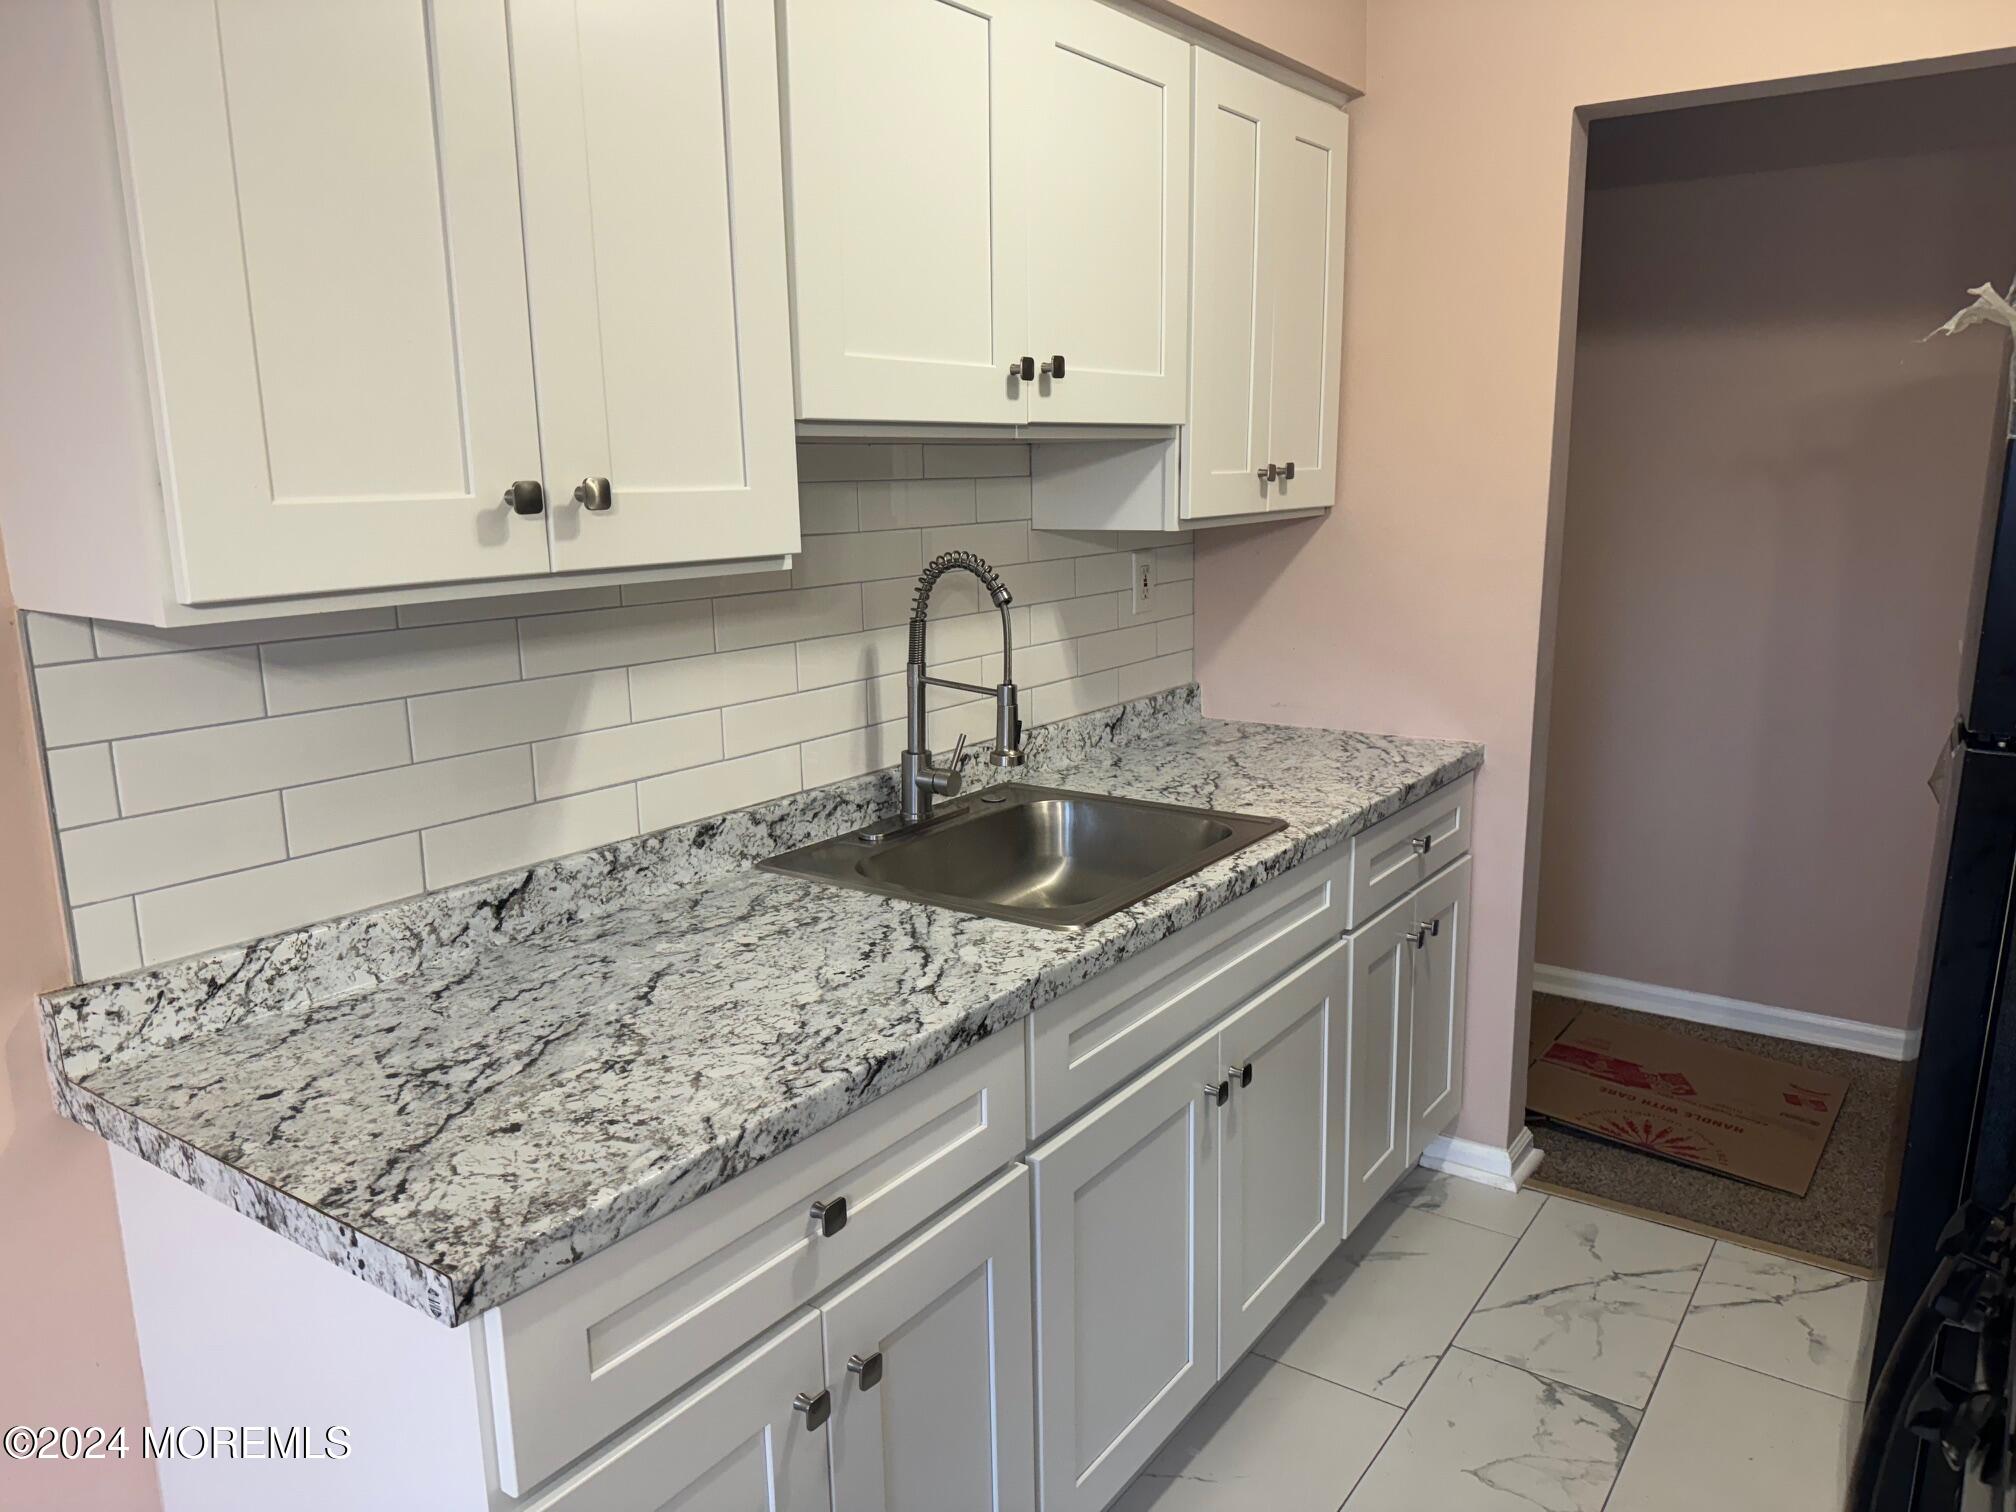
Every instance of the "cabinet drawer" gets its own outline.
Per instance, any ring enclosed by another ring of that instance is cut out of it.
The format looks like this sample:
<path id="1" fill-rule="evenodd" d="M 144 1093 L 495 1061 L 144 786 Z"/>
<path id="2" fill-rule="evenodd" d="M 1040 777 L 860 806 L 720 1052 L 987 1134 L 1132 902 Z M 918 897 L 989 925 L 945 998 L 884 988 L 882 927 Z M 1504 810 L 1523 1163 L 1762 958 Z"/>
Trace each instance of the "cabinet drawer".
<path id="1" fill-rule="evenodd" d="M 662 1220 L 482 1317 L 501 1483 L 509 1494 L 519 1494 L 661 1400 L 1021 1154 L 1027 1142 L 1023 1041 L 1003 1032 Z M 829 1236 L 810 1215 L 812 1203 L 846 1198 L 846 1221 Z"/>
<path id="2" fill-rule="evenodd" d="M 1280 877 L 1044 1008 L 1029 1018 L 1031 1129 L 1037 1138 L 1207 1027 L 1241 1001 L 1342 932 L 1350 853 L 1341 849 Z"/>
<path id="3" fill-rule="evenodd" d="M 708 1506 L 762 1507 L 777 1512 L 831 1512 L 827 1427 L 808 1428 L 793 1404 L 799 1392 L 814 1397 L 822 1390 L 819 1315 L 809 1309 L 675 1399 L 593 1459 L 522 1505 L 526 1512 L 632 1512 L 636 1508 L 689 1506 L 688 1493 L 704 1487 Z"/>
<path id="4" fill-rule="evenodd" d="M 1473 778 L 1468 776 L 1418 801 L 1353 838 L 1351 850 L 1347 928 L 1354 929 L 1470 850 Z"/>

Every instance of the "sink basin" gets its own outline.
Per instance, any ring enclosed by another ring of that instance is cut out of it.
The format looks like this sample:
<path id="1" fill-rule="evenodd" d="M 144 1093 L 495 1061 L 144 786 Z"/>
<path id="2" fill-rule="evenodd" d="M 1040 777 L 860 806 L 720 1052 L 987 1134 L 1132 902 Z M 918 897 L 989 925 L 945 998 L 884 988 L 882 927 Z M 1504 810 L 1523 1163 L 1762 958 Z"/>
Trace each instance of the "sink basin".
<path id="1" fill-rule="evenodd" d="M 765 859 L 759 867 L 798 877 L 1052 929 L 1079 930 L 1286 826 L 1278 819 L 1006 783 L 940 806 L 929 822 L 876 840 L 867 838 L 890 828 L 880 824 Z"/>

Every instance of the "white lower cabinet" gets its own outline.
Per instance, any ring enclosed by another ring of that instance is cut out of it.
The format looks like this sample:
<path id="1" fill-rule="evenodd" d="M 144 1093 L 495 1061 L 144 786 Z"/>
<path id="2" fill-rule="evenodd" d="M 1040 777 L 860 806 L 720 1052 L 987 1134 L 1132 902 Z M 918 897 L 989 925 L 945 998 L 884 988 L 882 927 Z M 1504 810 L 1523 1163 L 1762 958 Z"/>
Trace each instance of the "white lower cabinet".
<path id="1" fill-rule="evenodd" d="M 1467 942 L 1470 866 L 1466 856 L 1348 937 L 1350 1010 L 1345 1216 L 1346 1231 L 1364 1217 L 1421 1154 L 1429 1140 L 1447 1129 L 1459 1112 L 1467 990 Z"/>
<path id="2" fill-rule="evenodd" d="M 1220 1376 L 1231 1367 L 1327 1257 L 1342 1235 L 1345 1129 L 1339 1102 L 1347 1075 L 1347 949 L 1338 941 L 1232 1016 L 1218 1035 L 1231 1095 L 1220 1113 Z"/>
<path id="3" fill-rule="evenodd" d="M 1041 1503 L 1046 1512 L 1095 1512 L 1109 1504 L 1217 1379 L 1218 1138 L 1213 1117 L 1225 1083 L 1215 1032 L 1183 1048 L 1029 1156 L 1035 1186 L 1038 1415 Z"/>
<path id="4" fill-rule="evenodd" d="M 821 1382 L 821 1318 L 809 1308 L 660 1409 L 602 1453 L 519 1506 L 531 1512 L 825 1512 L 833 1507 L 827 1472 L 827 1402 Z"/>
<path id="5" fill-rule="evenodd" d="M 1016 1512 L 1033 1506 L 1035 1468 L 1031 1340 L 1031 1268 L 1028 1170 L 1019 1164 L 874 1265 L 823 1304 L 826 1374 L 832 1394 L 831 1438 L 833 1505 L 840 1512 Z"/>

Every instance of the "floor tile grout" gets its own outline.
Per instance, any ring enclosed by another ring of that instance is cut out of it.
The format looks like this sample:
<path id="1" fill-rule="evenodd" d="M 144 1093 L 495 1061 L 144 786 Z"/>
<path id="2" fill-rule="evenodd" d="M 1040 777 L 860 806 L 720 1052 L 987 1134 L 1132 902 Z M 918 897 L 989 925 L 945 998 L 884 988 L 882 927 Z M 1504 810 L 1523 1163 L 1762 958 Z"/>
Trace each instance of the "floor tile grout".
<path id="1" fill-rule="evenodd" d="M 1655 1402 L 1659 1385 L 1671 1360 L 1680 1332 L 1684 1327 L 1709 1265 L 1713 1261 L 1716 1247 L 1721 1241 L 1711 1239 L 1708 1252 L 1696 1274 L 1696 1280 L 1674 1326 L 1674 1332 L 1652 1381 L 1638 1427 L 1634 1430 L 1631 1441 L 1618 1461 L 1617 1471 L 1598 1511 L 1606 1512 L 1628 1462 Z M 1686 1230 L 1669 1230 L 1682 1233 Z"/>

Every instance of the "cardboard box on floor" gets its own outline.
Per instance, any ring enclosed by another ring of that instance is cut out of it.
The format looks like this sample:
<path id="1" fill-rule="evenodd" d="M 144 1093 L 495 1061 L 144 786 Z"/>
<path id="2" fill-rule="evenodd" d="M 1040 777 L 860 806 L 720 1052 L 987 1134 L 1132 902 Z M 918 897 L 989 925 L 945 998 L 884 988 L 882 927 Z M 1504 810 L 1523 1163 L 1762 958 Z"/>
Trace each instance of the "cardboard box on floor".
<path id="1" fill-rule="evenodd" d="M 1527 1102 L 1532 1113 L 1588 1133 L 1674 1160 L 1798 1195 L 1805 1196 L 1848 1086 L 1841 1078 L 1632 1022 L 1607 1013 L 1536 996 Z"/>

